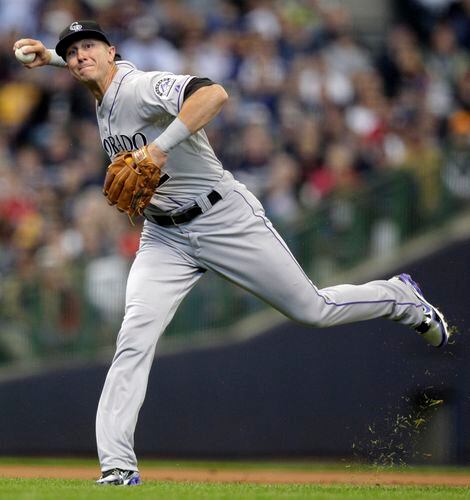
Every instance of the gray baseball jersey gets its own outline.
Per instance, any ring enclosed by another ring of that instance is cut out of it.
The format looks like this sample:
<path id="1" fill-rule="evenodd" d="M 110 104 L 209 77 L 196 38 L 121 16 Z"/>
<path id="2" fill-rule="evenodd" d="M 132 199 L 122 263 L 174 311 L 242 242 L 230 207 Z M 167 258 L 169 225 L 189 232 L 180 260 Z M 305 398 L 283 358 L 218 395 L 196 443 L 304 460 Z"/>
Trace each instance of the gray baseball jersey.
<path id="1" fill-rule="evenodd" d="M 102 471 L 118 468 L 137 471 L 137 460 L 133 449 L 135 428 L 140 408 L 144 400 L 148 377 L 158 339 L 171 320 L 180 303 L 206 270 L 211 270 L 258 296 L 290 318 L 312 326 L 324 327 L 380 317 L 385 317 L 410 325 L 420 324 L 424 314 L 422 304 L 411 291 L 397 280 L 380 280 L 361 285 L 340 285 L 319 290 L 308 278 L 266 216 L 261 203 L 220 164 L 207 140 L 205 133 L 201 130 L 171 151 L 164 172 L 164 181 L 158 188 L 152 202 L 161 211 L 177 212 L 196 203 L 202 213 L 186 223 L 166 226 L 145 220 L 139 249 L 128 278 L 124 319 L 117 340 L 116 353 L 106 379 L 98 408 L 96 424 L 98 450 Z M 118 72 L 97 109 L 98 120 L 103 147 L 111 158 L 121 150 L 137 148 L 155 139 L 179 112 L 183 103 L 185 88 L 192 77 L 159 72 L 141 72 L 128 62 L 118 62 Z"/>
<path id="2" fill-rule="evenodd" d="M 155 140 L 177 115 L 181 108 L 186 87 L 193 77 L 186 75 L 176 75 L 164 72 L 143 72 L 136 69 L 129 61 L 117 62 L 118 70 L 100 105 L 96 109 L 102 145 L 110 158 L 123 151 L 136 149 Z M 204 130 L 201 130 L 173 149 L 162 172 L 162 181 L 151 203 L 164 211 L 176 209 L 188 202 L 192 202 L 199 194 L 211 190 L 214 185 L 223 176 L 223 168 L 210 145 Z"/>

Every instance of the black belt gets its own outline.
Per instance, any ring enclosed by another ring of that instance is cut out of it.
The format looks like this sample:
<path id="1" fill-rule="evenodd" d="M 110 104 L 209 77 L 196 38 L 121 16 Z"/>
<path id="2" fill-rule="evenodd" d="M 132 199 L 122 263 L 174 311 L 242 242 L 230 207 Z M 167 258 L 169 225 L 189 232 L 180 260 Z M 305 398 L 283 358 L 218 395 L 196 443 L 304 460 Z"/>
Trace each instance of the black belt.
<path id="1" fill-rule="evenodd" d="M 195 204 L 183 212 L 172 215 L 156 215 L 151 213 L 151 206 L 144 210 L 144 214 L 145 218 L 150 221 L 159 225 L 164 226 L 180 225 L 189 222 L 199 215 L 204 213 L 199 205 Z M 213 191 L 206 195 L 212 206 L 222 199 L 221 195 L 217 191 Z"/>

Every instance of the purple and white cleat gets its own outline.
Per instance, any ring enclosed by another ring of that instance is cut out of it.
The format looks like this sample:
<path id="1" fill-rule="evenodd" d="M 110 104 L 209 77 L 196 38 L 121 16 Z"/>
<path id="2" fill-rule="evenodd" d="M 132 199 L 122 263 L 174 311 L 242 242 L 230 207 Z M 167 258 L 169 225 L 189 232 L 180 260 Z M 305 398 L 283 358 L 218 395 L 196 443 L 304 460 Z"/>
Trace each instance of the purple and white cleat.
<path id="1" fill-rule="evenodd" d="M 395 277 L 396 278 L 409 287 L 414 294 L 423 305 L 424 315 L 423 323 L 414 327 L 414 328 L 432 347 L 442 347 L 447 344 L 449 337 L 448 325 L 442 313 L 425 299 L 422 292 L 417 283 L 413 280 L 409 274 L 403 273 Z"/>
<path id="2" fill-rule="evenodd" d="M 101 485 L 133 486 L 141 484 L 142 482 L 138 471 L 124 470 L 115 468 L 102 473 L 102 475 L 96 482 L 96 484 Z"/>

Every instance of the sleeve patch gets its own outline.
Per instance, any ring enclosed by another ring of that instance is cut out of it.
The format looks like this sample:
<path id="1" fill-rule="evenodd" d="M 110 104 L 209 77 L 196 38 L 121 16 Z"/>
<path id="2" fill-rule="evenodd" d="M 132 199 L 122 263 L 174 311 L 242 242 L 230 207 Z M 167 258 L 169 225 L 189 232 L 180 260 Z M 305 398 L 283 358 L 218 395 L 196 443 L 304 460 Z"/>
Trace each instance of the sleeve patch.
<path id="1" fill-rule="evenodd" d="M 157 96 L 162 97 L 168 97 L 172 88 L 176 81 L 176 78 L 170 77 L 166 77 L 157 81 L 154 86 L 154 90 Z"/>

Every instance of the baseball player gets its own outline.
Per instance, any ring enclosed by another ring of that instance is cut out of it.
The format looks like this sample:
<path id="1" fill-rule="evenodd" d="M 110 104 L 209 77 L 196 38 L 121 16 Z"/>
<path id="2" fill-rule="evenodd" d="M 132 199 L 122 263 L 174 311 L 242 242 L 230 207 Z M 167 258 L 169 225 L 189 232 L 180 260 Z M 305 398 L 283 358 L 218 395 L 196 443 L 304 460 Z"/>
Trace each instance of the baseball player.
<path id="1" fill-rule="evenodd" d="M 128 277 L 125 313 L 117 339 L 116 352 L 107 376 L 97 410 L 96 427 L 97 445 L 102 474 L 97 484 L 135 485 L 140 483 L 137 460 L 133 449 L 135 429 L 139 411 L 144 399 L 157 341 L 173 317 L 180 303 L 205 272 L 210 270 L 256 295 L 291 319 L 315 327 L 325 327 L 382 317 L 399 322 L 414 329 L 432 346 L 439 347 L 446 345 L 449 335 L 444 316 L 426 300 L 415 282 L 406 274 L 357 286 L 346 284 L 319 289 L 307 277 L 283 240 L 266 217 L 262 205 L 250 191 L 225 170 L 214 153 L 203 129 L 218 113 L 228 98 L 223 87 L 206 78 L 158 71 L 141 72 L 130 62 L 117 59 L 115 48 L 99 25 L 92 21 L 76 21 L 63 30 L 55 50 L 46 49 L 39 40 L 19 39 L 13 49 L 36 55 L 34 61 L 24 65 L 32 68 L 50 64 L 67 67 L 71 74 L 91 91 L 96 100 L 96 113 L 102 145 L 112 161 L 125 151 L 131 151 L 135 161 L 144 158 L 160 167 L 161 177 L 143 214 L 145 218 L 139 248 Z"/>

